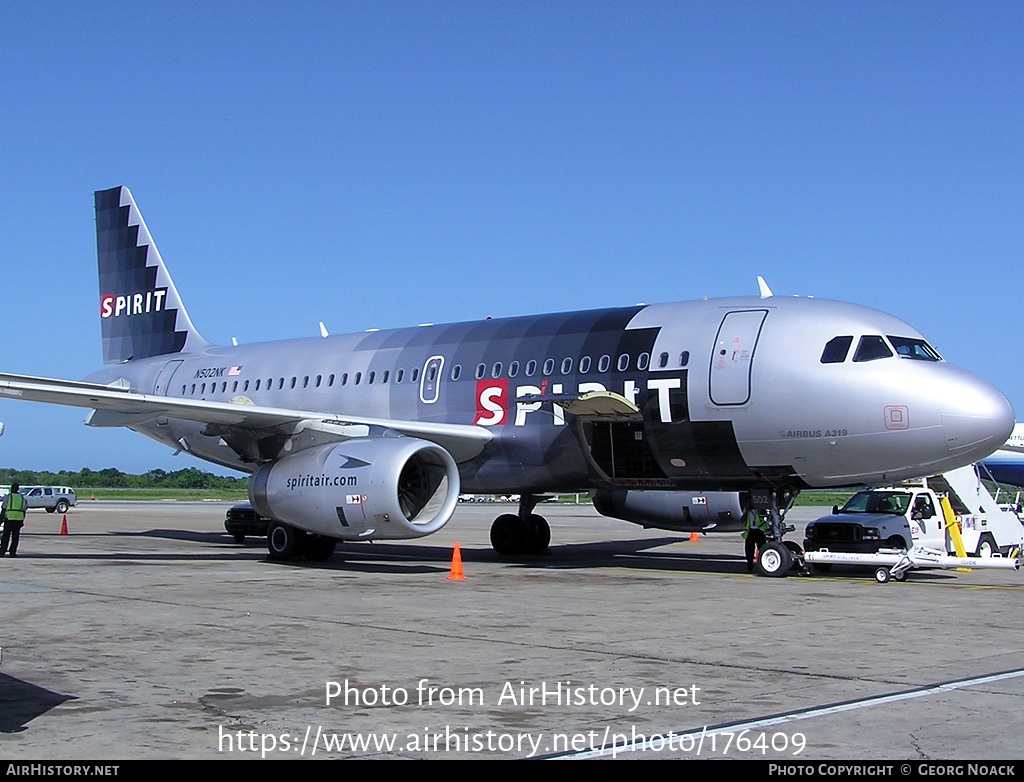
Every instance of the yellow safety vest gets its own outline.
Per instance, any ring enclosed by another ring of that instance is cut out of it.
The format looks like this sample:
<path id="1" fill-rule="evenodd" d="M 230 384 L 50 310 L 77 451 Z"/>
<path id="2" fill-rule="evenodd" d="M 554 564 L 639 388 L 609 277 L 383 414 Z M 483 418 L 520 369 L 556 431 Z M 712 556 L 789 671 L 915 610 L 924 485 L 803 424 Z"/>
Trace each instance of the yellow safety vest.
<path id="1" fill-rule="evenodd" d="M 25 517 L 26 500 L 18 493 L 10 493 L 7 498 L 7 506 L 5 512 L 5 517 L 12 521 L 24 521 Z"/>

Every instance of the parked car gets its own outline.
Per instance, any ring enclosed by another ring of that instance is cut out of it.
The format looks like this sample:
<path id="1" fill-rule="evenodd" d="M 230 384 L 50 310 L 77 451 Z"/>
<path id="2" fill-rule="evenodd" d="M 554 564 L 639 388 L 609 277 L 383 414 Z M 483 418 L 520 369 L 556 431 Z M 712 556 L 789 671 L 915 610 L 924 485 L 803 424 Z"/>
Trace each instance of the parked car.
<path id="1" fill-rule="evenodd" d="M 26 499 L 27 509 L 42 508 L 49 512 L 65 513 L 77 504 L 77 499 L 75 491 L 69 487 L 47 486 L 28 486 L 20 488 L 20 492 Z M 5 494 L 9 492 L 9 487 L 6 488 Z"/>
<path id="2" fill-rule="evenodd" d="M 249 502 L 245 502 L 231 507 L 227 512 L 224 524 L 227 533 L 231 535 L 237 543 L 243 543 L 247 535 L 258 536 L 266 536 L 271 519 L 263 517 L 256 513 Z"/>

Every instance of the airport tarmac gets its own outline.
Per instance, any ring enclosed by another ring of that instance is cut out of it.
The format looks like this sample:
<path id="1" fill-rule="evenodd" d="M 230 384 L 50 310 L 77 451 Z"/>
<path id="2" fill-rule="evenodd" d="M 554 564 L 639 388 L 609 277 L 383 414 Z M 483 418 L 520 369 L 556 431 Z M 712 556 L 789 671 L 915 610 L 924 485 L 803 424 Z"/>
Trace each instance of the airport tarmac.
<path id="1" fill-rule="evenodd" d="M 1024 574 L 999 570 L 913 572 L 906 583 L 877 584 L 870 570 L 837 568 L 828 575 L 759 578 L 746 574 L 739 534 L 689 538 L 599 517 L 589 506 L 541 506 L 553 529 L 550 554 L 513 561 L 499 559 L 487 544 L 491 520 L 515 506 L 464 504 L 443 531 L 419 541 L 342 545 L 328 563 L 268 562 L 262 538 L 237 545 L 222 530 L 226 502 L 85 502 L 67 514 L 69 536 L 60 535 L 61 515 L 30 512 L 17 559 L 0 558 L 0 760 L 287 758 L 655 757 L 796 760 L 990 760 L 1023 758 L 1019 699 L 1024 693 Z M 796 507 L 787 519 L 801 527 L 826 509 Z M 448 580 L 455 542 L 461 549 L 465 581 Z"/>

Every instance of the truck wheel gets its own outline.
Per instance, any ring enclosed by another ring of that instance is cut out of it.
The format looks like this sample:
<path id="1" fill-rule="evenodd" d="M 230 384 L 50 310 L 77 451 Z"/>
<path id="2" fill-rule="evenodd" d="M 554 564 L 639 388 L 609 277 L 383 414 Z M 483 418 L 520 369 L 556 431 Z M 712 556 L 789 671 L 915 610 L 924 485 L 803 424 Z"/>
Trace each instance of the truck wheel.
<path id="1" fill-rule="evenodd" d="M 790 549 L 784 545 L 776 542 L 772 542 L 762 546 L 758 554 L 756 566 L 759 575 L 771 577 L 784 577 L 790 569 L 793 561 Z"/>
<path id="2" fill-rule="evenodd" d="M 56 507 L 56 512 L 63 514 L 69 510 L 69 503 L 65 500 L 62 499 L 57 502 Z"/>
<path id="3" fill-rule="evenodd" d="M 890 577 L 890 573 L 888 568 L 882 567 L 878 567 L 875 572 L 875 578 L 877 582 L 883 584 L 888 582 Z"/>
<path id="4" fill-rule="evenodd" d="M 976 554 L 977 556 L 983 558 L 990 558 L 995 555 L 998 551 L 996 544 L 990 533 L 986 533 L 980 537 Z"/>

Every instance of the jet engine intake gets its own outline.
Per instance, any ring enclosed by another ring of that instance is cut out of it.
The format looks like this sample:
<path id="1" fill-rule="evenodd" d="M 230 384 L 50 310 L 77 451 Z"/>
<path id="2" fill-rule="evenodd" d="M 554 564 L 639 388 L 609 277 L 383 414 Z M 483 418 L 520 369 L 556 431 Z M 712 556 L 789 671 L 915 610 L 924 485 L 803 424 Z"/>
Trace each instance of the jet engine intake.
<path id="1" fill-rule="evenodd" d="M 250 502 L 259 514 L 316 534 L 346 540 L 394 539 L 421 537 L 437 531 L 450 519 L 457 505 L 460 488 L 459 472 L 453 458 L 445 449 L 431 442 L 402 436 L 356 439 L 314 447 L 261 466 L 249 480 Z"/>

